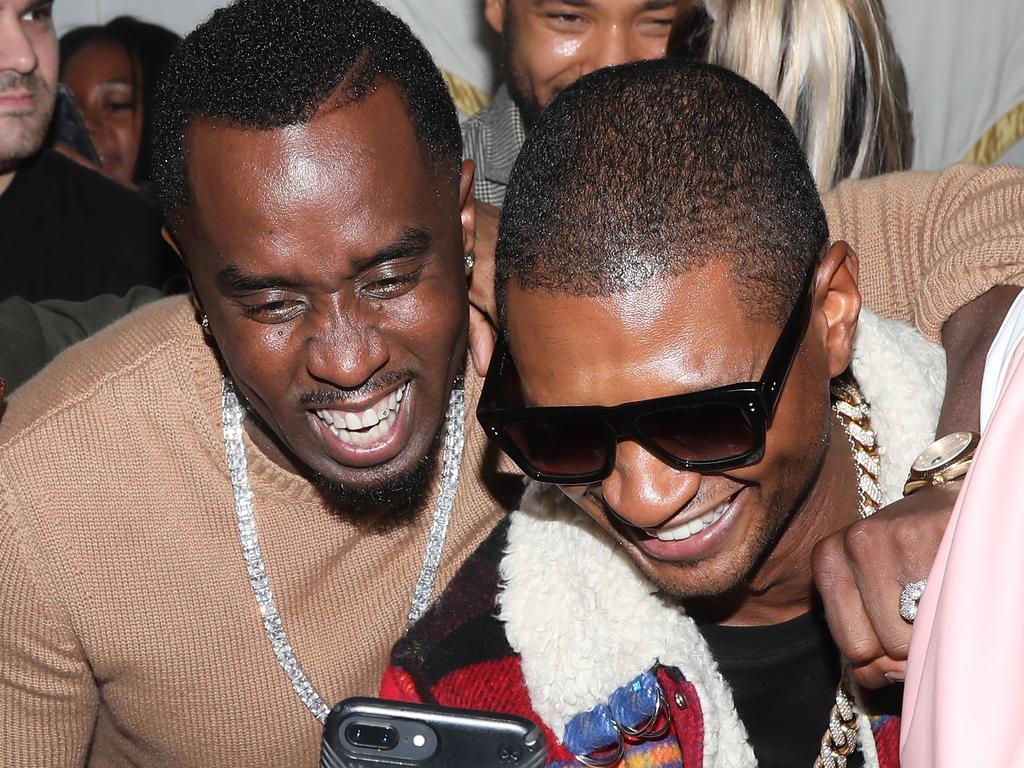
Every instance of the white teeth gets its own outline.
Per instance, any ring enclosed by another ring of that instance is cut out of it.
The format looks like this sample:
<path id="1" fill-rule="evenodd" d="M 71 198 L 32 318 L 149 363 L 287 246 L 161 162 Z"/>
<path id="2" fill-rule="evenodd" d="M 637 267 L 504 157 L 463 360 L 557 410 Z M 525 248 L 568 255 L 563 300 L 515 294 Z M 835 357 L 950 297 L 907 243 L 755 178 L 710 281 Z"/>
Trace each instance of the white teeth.
<path id="1" fill-rule="evenodd" d="M 373 406 L 358 414 L 346 411 L 317 410 L 316 414 L 330 429 L 333 434 L 346 444 L 359 446 L 373 443 L 388 434 L 396 421 L 401 402 L 408 387 L 408 382 Z"/>
<path id="2" fill-rule="evenodd" d="M 724 514 L 731 502 L 728 500 L 718 505 L 715 509 L 698 518 L 671 528 L 650 530 L 647 532 L 662 541 L 683 541 L 700 532 L 717 522 Z"/>
<path id="3" fill-rule="evenodd" d="M 371 408 L 366 410 L 359 416 L 361 423 L 361 427 L 365 429 L 366 428 L 372 427 L 379 423 L 380 418 L 374 409 Z"/>

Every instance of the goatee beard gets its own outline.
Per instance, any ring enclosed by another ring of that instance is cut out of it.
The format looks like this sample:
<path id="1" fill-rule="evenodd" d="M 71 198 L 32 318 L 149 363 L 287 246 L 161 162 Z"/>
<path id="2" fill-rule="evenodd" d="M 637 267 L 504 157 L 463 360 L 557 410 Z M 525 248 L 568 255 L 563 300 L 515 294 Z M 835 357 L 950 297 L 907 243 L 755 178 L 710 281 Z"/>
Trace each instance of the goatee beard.
<path id="1" fill-rule="evenodd" d="M 414 515 L 427 495 L 428 489 L 438 469 L 437 457 L 441 447 L 447 421 L 443 418 L 440 427 L 434 437 L 427 453 L 405 474 L 383 485 L 365 488 L 350 488 L 335 482 L 321 475 L 317 475 L 314 480 L 332 507 L 356 512 L 361 516 L 379 514 L 385 515 L 391 522 L 399 522 Z"/>

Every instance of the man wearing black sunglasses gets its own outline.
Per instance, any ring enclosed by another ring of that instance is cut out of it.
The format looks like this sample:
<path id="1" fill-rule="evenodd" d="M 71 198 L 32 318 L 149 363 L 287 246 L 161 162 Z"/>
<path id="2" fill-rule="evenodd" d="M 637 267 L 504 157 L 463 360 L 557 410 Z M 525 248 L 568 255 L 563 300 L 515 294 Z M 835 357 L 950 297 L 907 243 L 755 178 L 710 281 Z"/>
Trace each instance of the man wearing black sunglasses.
<path id="1" fill-rule="evenodd" d="M 470 561 L 439 604 L 397 649 L 385 692 L 512 711 L 541 719 L 548 728 L 553 764 L 613 765 L 624 759 L 661 765 L 897 765 L 898 703 L 861 699 L 828 630 L 810 568 L 814 544 L 899 496 L 903 468 L 932 439 L 942 395 L 942 352 L 909 329 L 861 311 L 857 256 L 845 242 L 831 243 L 819 197 L 796 138 L 782 113 L 761 91 L 729 72 L 702 64 L 662 61 L 632 64 L 586 76 L 554 102 L 529 137 L 510 181 L 498 242 L 496 283 L 503 338 L 493 358 L 477 414 L 487 434 L 533 479 L 560 486 L 562 493 L 534 484 L 517 512 Z M 485 605 L 487 595 L 497 598 L 497 616 L 479 613 L 466 620 L 466 605 Z M 458 652 L 472 626 L 473 648 Z"/>

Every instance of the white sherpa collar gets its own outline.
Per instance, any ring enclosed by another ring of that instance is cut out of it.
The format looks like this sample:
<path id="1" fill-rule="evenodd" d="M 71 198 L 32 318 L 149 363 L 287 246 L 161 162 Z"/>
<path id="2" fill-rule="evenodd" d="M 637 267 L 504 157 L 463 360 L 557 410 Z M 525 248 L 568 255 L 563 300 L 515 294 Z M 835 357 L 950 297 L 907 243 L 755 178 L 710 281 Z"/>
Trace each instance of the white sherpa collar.
<path id="1" fill-rule="evenodd" d="M 501 572 L 503 584 L 498 607 L 511 647 L 521 655 L 523 675 L 535 710 L 561 739 L 568 719 L 607 700 L 611 693 L 657 662 L 679 668 L 700 696 L 705 728 L 704 765 L 710 768 L 752 768 L 756 763 L 728 688 L 694 622 L 672 602 L 659 596 L 626 554 L 555 488 L 532 483 L 526 491 L 521 510 L 512 516 Z M 944 391 L 944 352 L 907 327 L 863 311 L 855 345 L 853 371 L 872 407 L 872 423 L 882 448 L 881 483 L 887 502 L 898 498 L 906 471 L 915 456 L 932 440 Z M 870 738 L 865 740 L 868 766 L 878 764 Z M 861 731 L 869 727 L 862 717 Z"/>

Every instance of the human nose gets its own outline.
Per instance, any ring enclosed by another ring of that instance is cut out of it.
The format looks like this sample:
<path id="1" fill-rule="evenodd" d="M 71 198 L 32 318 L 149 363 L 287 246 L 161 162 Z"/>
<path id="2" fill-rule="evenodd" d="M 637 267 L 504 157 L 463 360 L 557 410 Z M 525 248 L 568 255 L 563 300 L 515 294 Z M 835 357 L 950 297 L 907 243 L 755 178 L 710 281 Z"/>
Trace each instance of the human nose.
<path id="1" fill-rule="evenodd" d="M 31 40 L 19 20 L 17 14 L 11 11 L 0 12 L 0 72 L 7 71 L 12 71 L 25 75 L 34 72 L 38 64 L 38 60 Z"/>
<path id="2" fill-rule="evenodd" d="M 101 111 L 94 107 L 90 106 L 83 109 L 80 106 L 85 127 L 94 143 L 105 132 L 106 125 L 105 117 Z"/>
<path id="3" fill-rule="evenodd" d="M 679 470 L 666 464 L 635 441 L 622 441 L 617 448 L 615 466 L 611 474 L 602 483 L 602 493 L 606 506 L 618 517 L 630 525 L 641 528 L 652 528 L 664 524 L 681 511 L 697 494 L 701 481 L 701 474 L 689 471 Z"/>
<path id="4" fill-rule="evenodd" d="M 634 60 L 630 42 L 628 30 L 621 24 L 615 23 L 600 27 L 594 35 L 588 41 L 588 53 L 583 64 L 580 77 L 598 69 L 627 63 Z"/>
<path id="5" fill-rule="evenodd" d="M 344 389 L 354 389 L 364 384 L 388 362 L 389 349 L 383 334 L 375 324 L 366 322 L 353 313 L 343 311 L 336 301 L 332 306 L 332 311 L 320 317 L 308 339 L 306 361 L 307 372 L 314 379 Z"/>

